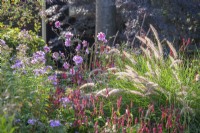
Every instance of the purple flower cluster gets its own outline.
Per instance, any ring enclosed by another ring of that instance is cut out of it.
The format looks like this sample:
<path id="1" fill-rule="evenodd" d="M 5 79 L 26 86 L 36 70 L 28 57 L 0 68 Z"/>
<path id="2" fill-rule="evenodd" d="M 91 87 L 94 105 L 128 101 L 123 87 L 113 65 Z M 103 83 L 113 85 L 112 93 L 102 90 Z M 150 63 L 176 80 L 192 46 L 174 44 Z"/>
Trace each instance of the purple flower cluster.
<path id="1" fill-rule="evenodd" d="M 31 125 L 36 125 L 34 124 L 38 121 L 35 119 L 29 119 L 27 123 Z"/>
<path id="2" fill-rule="evenodd" d="M 71 46 L 71 39 L 73 36 L 74 35 L 70 32 L 67 32 L 65 35 L 66 40 L 65 41 L 65 46 L 67 47 Z"/>
<path id="3" fill-rule="evenodd" d="M 84 59 L 80 56 L 77 55 L 73 57 L 73 61 L 74 61 L 76 65 L 78 65 L 82 64 L 83 60 Z"/>
<path id="4" fill-rule="evenodd" d="M 23 68 L 25 67 L 24 63 L 20 60 L 16 60 L 14 65 L 11 66 L 12 69 L 16 69 Z"/>
<path id="5" fill-rule="evenodd" d="M 32 39 L 31 35 L 28 33 L 30 32 L 25 29 L 23 29 L 19 34 L 18 36 L 19 38 Z"/>
<path id="6" fill-rule="evenodd" d="M 61 124 L 59 120 L 50 120 L 50 126 L 52 127 L 56 127 L 61 126 Z"/>
<path id="7" fill-rule="evenodd" d="M 6 44 L 6 42 L 4 40 L 0 39 L 0 45 L 5 46 Z"/>
<path id="8" fill-rule="evenodd" d="M 19 44 L 16 48 L 19 52 L 25 55 L 27 50 L 29 49 L 27 45 L 23 44 Z"/>
<path id="9" fill-rule="evenodd" d="M 105 33 L 101 32 L 99 33 L 98 33 L 97 37 L 99 41 L 103 41 L 101 42 L 107 43 L 106 37 Z"/>
<path id="10" fill-rule="evenodd" d="M 37 51 L 37 52 L 33 54 L 31 62 L 33 64 L 39 63 L 43 63 L 43 65 L 46 61 L 45 57 L 45 53 L 42 51 Z"/>
<path id="11" fill-rule="evenodd" d="M 65 106 L 70 103 L 70 102 L 69 98 L 65 97 L 64 97 L 60 99 L 60 103 L 61 102 L 63 107 L 67 107 Z"/>
<path id="12" fill-rule="evenodd" d="M 48 70 L 52 70 L 52 67 L 50 66 L 45 66 L 47 67 L 43 68 L 33 70 L 33 71 L 35 74 L 37 76 L 45 74 Z"/>
<path id="13" fill-rule="evenodd" d="M 57 85 L 57 75 L 55 74 L 50 76 L 49 75 L 48 79 L 53 85 Z"/>

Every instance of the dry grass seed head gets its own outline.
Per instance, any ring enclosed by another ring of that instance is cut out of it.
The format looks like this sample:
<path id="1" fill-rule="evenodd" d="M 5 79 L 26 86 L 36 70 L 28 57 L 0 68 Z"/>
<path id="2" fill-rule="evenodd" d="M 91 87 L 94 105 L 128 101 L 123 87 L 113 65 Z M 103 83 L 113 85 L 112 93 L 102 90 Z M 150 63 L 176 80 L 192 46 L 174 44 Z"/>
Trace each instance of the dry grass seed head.
<path id="1" fill-rule="evenodd" d="M 173 53 L 174 59 L 177 59 L 178 57 L 178 55 L 175 48 L 174 47 L 167 39 L 166 41 L 170 49 Z"/>
<path id="2" fill-rule="evenodd" d="M 82 85 L 78 88 L 81 89 L 90 88 L 94 88 L 95 86 L 95 84 L 93 83 L 87 83 Z"/>
<path id="3" fill-rule="evenodd" d="M 155 28 L 151 25 L 150 24 L 150 29 L 151 29 L 155 37 L 158 44 L 159 52 L 162 59 L 163 56 L 163 48 L 159 39 L 159 37 L 157 32 Z"/>
<path id="4" fill-rule="evenodd" d="M 133 64 L 137 64 L 137 63 L 133 58 L 133 56 L 132 56 L 128 53 L 124 51 L 123 52 L 123 53 L 127 59 L 128 58 Z"/>

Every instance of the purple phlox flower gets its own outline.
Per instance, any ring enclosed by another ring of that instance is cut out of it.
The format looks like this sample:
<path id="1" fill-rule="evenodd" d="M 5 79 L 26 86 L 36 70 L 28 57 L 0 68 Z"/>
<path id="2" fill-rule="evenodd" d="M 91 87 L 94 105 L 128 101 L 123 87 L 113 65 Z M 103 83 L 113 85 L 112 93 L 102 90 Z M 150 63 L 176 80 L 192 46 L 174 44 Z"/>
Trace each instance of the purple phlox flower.
<path id="1" fill-rule="evenodd" d="M 37 51 L 37 52 L 33 54 L 31 62 L 32 64 L 41 63 L 45 63 L 46 59 L 45 58 L 45 53 L 42 51 Z"/>
<path id="2" fill-rule="evenodd" d="M 38 121 L 35 119 L 29 119 L 28 122 L 28 124 L 32 125 L 36 125 L 34 124 Z"/>
<path id="3" fill-rule="evenodd" d="M 4 45 L 5 47 L 6 43 L 4 40 L 0 39 L 0 43 L 3 47 Z"/>
<path id="4" fill-rule="evenodd" d="M 76 51 L 80 51 L 81 47 L 81 45 L 79 43 L 76 48 Z"/>
<path id="5" fill-rule="evenodd" d="M 63 65 L 64 69 L 67 69 L 65 70 L 69 69 L 70 66 L 69 63 L 65 62 Z"/>
<path id="6" fill-rule="evenodd" d="M 22 31 L 20 32 L 18 37 L 21 38 L 31 39 L 31 36 L 29 35 L 29 31 L 26 30 L 26 29 L 22 29 L 24 30 L 20 30 Z"/>
<path id="7" fill-rule="evenodd" d="M 101 32 L 99 33 L 98 33 L 97 37 L 99 41 L 103 41 L 103 43 L 106 39 L 105 36 L 106 38 L 105 33 Z"/>
<path id="8" fill-rule="evenodd" d="M 57 75 L 55 74 L 50 76 L 49 75 L 48 79 L 53 85 L 57 85 Z"/>
<path id="9" fill-rule="evenodd" d="M 42 75 L 46 73 L 46 70 L 43 68 L 39 69 L 36 69 L 32 71 L 34 72 L 36 76 Z"/>
<path id="10" fill-rule="evenodd" d="M 59 52 L 60 56 L 64 58 L 65 58 L 64 52 L 63 54 L 60 50 Z"/>
<path id="11" fill-rule="evenodd" d="M 66 32 L 65 36 L 67 40 L 68 39 L 70 39 L 74 36 L 73 35 L 71 32 Z"/>
<path id="12" fill-rule="evenodd" d="M 64 97 L 60 99 L 61 104 L 62 102 L 63 107 L 66 107 L 67 104 L 71 102 L 70 101 L 69 98 L 65 97 Z"/>
<path id="13" fill-rule="evenodd" d="M 61 25 L 59 21 L 56 21 L 55 23 L 55 27 L 58 28 L 60 28 Z"/>
<path id="14" fill-rule="evenodd" d="M 45 69 L 46 71 L 51 70 L 53 70 L 52 66 L 49 66 L 49 65 L 45 67 Z"/>
<path id="15" fill-rule="evenodd" d="M 85 52 L 88 54 L 89 54 L 89 52 L 88 47 Z"/>
<path id="16" fill-rule="evenodd" d="M 48 46 L 44 46 L 43 49 L 45 52 L 46 53 L 50 52 L 50 48 Z"/>
<path id="17" fill-rule="evenodd" d="M 27 74 L 27 71 L 25 70 L 21 71 L 24 73 L 22 74 Z"/>
<path id="18" fill-rule="evenodd" d="M 11 66 L 12 69 L 24 68 L 24 63 L 20 60 L 16 60 L 14 65 Z"/>
<path id="19" fill-rule="evenodd" d="M 52 127 L 56 127 L 61 126 L 61 124 L 59 120 L 50 120 L 50 126 Z"/>
<path id="20" fill-rule="evenodd" d="M 69 38 L 70 39 L 66 39 L 65 42 L 65 46 L 68 47 L 71 45 L 71 39 Z"/>
<path id="21" fill-rule="evenodd" d="M 59 56 L 59 53 L 58 52 L 54 52 L 52 56 L 55 60 L 58 60 Z"/>
<path id="22" fill-rule="evenodd" d="M 16 119 L 14 122 L 15 123 L 20 123 L 22 121 L 20 119 Z"/>
<path id="23" fill-rule="evenodd" d="M 80 56 L 77 55 L 73 57 L 73 60 L 77 66 L 78 65 L 81 64 L 83 62 L 83 58 Z"/>
<path id="24" fill-rule="evenodd" d="M 83 39 L 82 45 L 83 43 L 83 47 L 87 47 L 88 46 L 88 42 L 84 40 Z"/>

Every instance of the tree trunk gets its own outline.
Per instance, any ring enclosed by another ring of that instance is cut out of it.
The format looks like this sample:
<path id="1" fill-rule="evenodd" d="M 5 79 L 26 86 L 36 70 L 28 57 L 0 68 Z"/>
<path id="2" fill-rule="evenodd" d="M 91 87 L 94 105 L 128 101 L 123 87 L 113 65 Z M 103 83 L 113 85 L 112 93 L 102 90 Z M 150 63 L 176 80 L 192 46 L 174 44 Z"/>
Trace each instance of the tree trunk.
<path id="1" fill-rule="evenodd" d="M 111 44 L 113 39 L 108 39 L 108 37 L 110 37 L 116 34 L 116 11 L 115 0 L 96 0 L 96 24 L 95 35 L 98 36 L 96 35 L 100 32 L 104 32 L 106 35 L 109 42 L 109 44 Z"/>

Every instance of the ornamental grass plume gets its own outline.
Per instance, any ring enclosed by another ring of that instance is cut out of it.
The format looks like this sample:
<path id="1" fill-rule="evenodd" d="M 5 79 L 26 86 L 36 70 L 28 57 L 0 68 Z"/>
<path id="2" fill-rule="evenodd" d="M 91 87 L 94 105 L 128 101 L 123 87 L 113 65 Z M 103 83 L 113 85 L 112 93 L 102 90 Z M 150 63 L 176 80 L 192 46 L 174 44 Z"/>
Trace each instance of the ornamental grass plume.
<path id="1" fill-rule="evenodd" d="M 93 83 L 87 83 L 82 85 L 78 88 L 81 89 L 90 88 L 94 88 L 95 86 L 95 84 Z"/>

